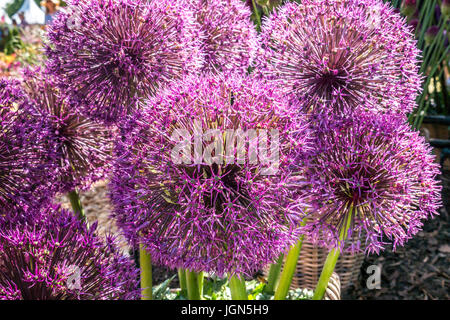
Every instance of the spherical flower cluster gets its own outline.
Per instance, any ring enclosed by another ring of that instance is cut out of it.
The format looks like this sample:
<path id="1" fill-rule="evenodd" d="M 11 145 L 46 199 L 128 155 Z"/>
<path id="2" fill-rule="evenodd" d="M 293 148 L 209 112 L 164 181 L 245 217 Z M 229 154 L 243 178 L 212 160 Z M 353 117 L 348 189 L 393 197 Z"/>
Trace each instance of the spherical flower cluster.
<path id="1" fill-rule="evenodd" d="M 248 69 L 255 58 L 258 45 L 257 35 L 254 24 L 250 19 L 251 13 L 250 9 L 240 0 L 189 0 L 193 12 L 200 26 L 200 30 L 202 37 L 202 51 L 205 56 L 205 61 L 202 71 L 207 72 L 220 72 L 229 71 L 247 73 Z"/>
<path id="2" fill-rule="evenodd" d="M 134 299 L 138 297 L 137 282 L 138 275 L 133 262 L 119 251 L 113 238 L 107 237 L 105 241 L 95 234 L 95 224 L 87 230 L 86 225 L 78 221 L 73 214 L 53 204 L 39 211 L 27 212 L 20 214 L 28 217 L 21 222 L 15 223 L 0 221 L 0 300 L 95 300 L 118 299 Z"/>
<path id="3" fill-rule="evenodd" d="M 361 114 L 353 117 L 329 120 L 317 137 L 317 154 L 312 157 L 305 174 L 309 183 L 308 190 L 309 196 L 308 203 L 313 207 L 307 216 L 308 222 L 303 231 L 319 244 L 331 248 L 344 248 L 354 252 L 365 246 L 368 253 L 378 253 L 388 242 L 392 242 L 394 250 L 397 246 L 402 245 L 421 229 L 422 220 L 437 214 L 437 210 L 440 206 L 440 187 L 436 178 L 439 173 L 439 166 L 435 163 L 430 147 L 418 133 L 411 130 L 401 117 L 397 118 L 385 115 Z M 349 226 L 346 244 L 338 239 Z"/>
<path id="4" fill-rule="evenodd" d="M 153 94 L 168 82 L 181 77 L 187 71 L 192 72 L 199 68 L 202 60 L 200 56 L 198 27 L 191 13 L 179 5 L 178 1 L 166 0 L 71 0 L 66 11 L 59 14 L 48 30 L 49 43 L 46 49 L 48 57 L 47 68 L 59 77 L 62 83 L 70 84 L 69 92 L 84 114 L 92 118 L 103 120 L 107 123 L 114 123 L 135 110 L 137 99 Z"/>
<path id="5" fill-rule="evenodd" d="M 41 122 L 41 126 L 47 133 L 44 138 L 47 154 L 41 158 L 41 162 L 45 162 L 52 170 L 52 176 L 48 177 L 53 183 L 53 189 L 57 192 L 69 192 L 76 188 L 84 189 L 89 187 L 92 183 L 104 177 L 110 168 L 110 164 L 113 148 L 114 130 L 106 127 L 79 114 L 76 109 L 56 86 L 53 79 L 38 69 L 25 72 L 22 86 L 25 99 L 18 107 L 25 111 L 34 121 Z"/>
<path id="6" fill-rule="evenodd" d="M 33 202 L 39 202 L 47 197 L 45 183 L 41 183 L 42 177 L 47 168 L 40 163 L 41 156 L 44 152 L 44 146 L 42 142 L 42 134 L 44 133 L 39 123 L 28 118 L 21 112 L 17 110 L 18 102 L 23 100 L 23 94 L 19 89 L 19 85 L 17 81 L 1 79 L 0 82 L 0 216 L 5 215 L 7 211 L 15 207 L 28 206 L 33 206 Z"/>
<path id="7" fill-rule="evenodd" d="M 376 113 L 399 113 L 404 114 L 410 112 L 421 86 L 421 80 L 417 59 L 419 53 L 413 35 L 400 14 L 394 12 L 392 7 L 379 0 L 302 0 L 301 4 L 293 2 L 286 4 L 264 21 L 262 29 L 262 41 L 264 48 L 258 56 L 258 69 L 263 77 L 271 80 L 293 98 L 300 102 L 304 110 L 316 114 L 347 114 L 362 107 Z"/>
<path id="8" fill-rule="evenodd" d="M 257 80 L 234 75 L 224 76 L 205 75 L 189 77 L 164 90 L 159 96 L 149 100 L 142 114 L 128 123 L 127 136 L 117 147 L 118 158 L 110 187 L 112 200 L 115 206 L 114 216 L 130 240 L 145 245 L 155 262 L 164 264 L 172 268 L 181 267 L 196 271 L 205 271 L 219 274 L 250 274 L 277 258 L 279 254 L 297 240 L 298 214 L 291 214 L 282 208 L 291 198 L 291 172 L 288 168 L 296 166 L 291 156 L 297 150 L 307 153 L 309 149 L 309 135 L 296 109 L 289 106 L 277 89 L 272 88 Z"/>

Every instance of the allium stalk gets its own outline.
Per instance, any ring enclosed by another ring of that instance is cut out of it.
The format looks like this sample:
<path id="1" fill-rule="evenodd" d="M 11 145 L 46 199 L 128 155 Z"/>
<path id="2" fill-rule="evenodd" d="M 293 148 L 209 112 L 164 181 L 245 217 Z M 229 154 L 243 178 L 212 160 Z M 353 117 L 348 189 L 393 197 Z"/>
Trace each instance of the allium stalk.
<path id="1" fill-rule="evenodd" d="M 301 235 L 297 243 L 291 247 L 286 257 L 286 261 L 285 261 L 278 285 L 275 292 L 274 297 L 275 300 L 284 300 L 289 292 L 293 277 L 295 272 L 296 272 L 296 268 L 299 258 L 303 242 L 304 236 L 305 235 Z M 307 223 L 304 221 L 302 221 L 301 226 L 303 226 Z"/>
<path id="2" fill-rule="evenodd" d="M 187 296 L 187 289 L 186 270 L 179 268 L 178 271 L 178 275 L 180 286 L 180 290 L 181 290 L 180 294 L 185 297 Z"/>
<path id="3" fill-rule="evenodd" d="M 140 265 L 140 273 L 142 296 L 142 300 L 152 300 L 153 296 L 152 292 L 153 288 L 152 281 L 152 267 L 151 256 L 142 244 L 140 247 L 140 253 L 139 257 Z"/>
<path id="4" fill-rule="evenodd" d="M 201 300 L 202 292 L 201 294 L 200 281 L 203 285 L 203 282 L 199 280 L 199 277 L 201 277 L 200 273 L 189 270 L 186 270 L 186 282 L 188 295 L 188 299 L 191 300 Z"/>
<path id="5" fill-rule="evenodd" d="M 300 102 L 302 110 L 316 114 L 347 114 L 361 108 L 378 113 L 396 113 L 405 114 L 411 112 L 422 82 L 417 59 L 419 54 L 414 37 L 404 19 L 389 5 L 380 0 L 304 0 L 300 3 L 288 2 L 264 21 L 261 33 L 263 48 L 258 56 L 257 71 L 263 77 L 272 81 L 293 98 Z"/>
<path id="6" fill-rule="evenodd" d="M 261 29 L 261 16 L 258 9 L 257 5 L 256 0 L 249 0 L 251 1 L 252 9 L 253 7 L 253 12 L 255 16 L 257 25 L 257 30 L 260 31 Z"/>
<path id="7" fill-rule="evenodd" d="M 281 254 L 275 263 L 271 265 L 269 270 L 267 282 L 266 286 L 264 288 L 264 292 L 268 294 L 274 294 L 274 293 L 279 281 L 281 269 L 283 264 L 284 258 L 284 254 Z"/>
<path id="8" fill-rule="evenodd" d="M 101 120 L 109 124 L 116 123 L 136 110 L 138 99 L 153 95 L 163 86 L 175 79 L 182 77 L 185 72 L 194 72 L 200 68 L 202 62 L 199 43 L 199 29 L 191 12 L 183 5 L 183 1 L 161 0 L 71 0 L 66 10 L 57 15 L 48 31 L 49 42 L 46 48 L 48 59 L 47 67 L 53 74 L 57 75 L 60 83 L 66 87 L 70 85 L 69 93 L 74 103 L 79 105 L 83 114 L 91 118 Z"/>
<path id="9" fill-rule="evenodd" d="M 328 284 L 336 265 L 338 259 L 340 254 L 340 249 L 334 248 L 328 254 L 325 262 L 319 279 L 315 289 L 314 294 L 312 300 L 322 300 L 326 291 Z M 345 218 L 346 224 L 345 222 L 345 227 L 341 229 L 341 233 L 339 239 L 340 241 L 344 241 L 347 237 L 351 224 L 353 209 L 353 205 L 350 205 L 349 211 L 347 217 Z"/>
<path id="10" fill-rule="evenodd" d="M 79 219 L 82 221 L 88 222 L 82 205 L 80 197 L 77 191 L 74 190 L 70 192 L 69 191 L 68 196 L 69 200 L 71 204 L 73 210 L 75 214 L 77 214 Z"/>
<path id="11" fill-rule="evenodd" d="M 246 290 L 245 278 L 241 275 L 240 276 L 234 275 L 230 277 L 229 284 L 232 300 L 248 300 L 248 296 Z"/>
<path id="12" fill-rule="evenodd" d="M 280 281 L 276 289 L 274 296 L 274 300 L 283 300 L 285 299 L 290 288 L 291 283 L 293 278 L 299 257 L 303 241 L 303 237 L 298 243 L 291 247 L 287 256 L 286 261 L 283 267 L 283 270 L 281 274 Z"/>

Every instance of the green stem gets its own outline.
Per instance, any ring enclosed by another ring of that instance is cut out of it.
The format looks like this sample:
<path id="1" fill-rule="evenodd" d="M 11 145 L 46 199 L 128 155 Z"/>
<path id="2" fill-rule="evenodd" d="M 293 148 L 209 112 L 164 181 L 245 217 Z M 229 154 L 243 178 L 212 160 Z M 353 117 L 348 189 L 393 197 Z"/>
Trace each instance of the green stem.
<path id="1" fill-rule="evenodd" d="M 204 277 L 204 272 L 199 272 L 197 278 L 198 280 L 198 284 L 200 293 L 200 297 L 204 296 L 203 295 L 203 291 Z"/>
<path id="2" fill-rule="evenodd" d="M 270 268 L 268 277 L 268 281 L 264 289 L 264 292 L 268 294 L 274 294 L 274 291 L 278 283 L 280 276 L 281 269 L 284 257 L 284 256 L 285 255 L 281 254 L 275 263 L 270 266 Z"/>
<path id="3" fill-rule="evenodd" d="M 142 300 L 152 300 L 152 272 L 151 257 L 142 244 L 140 246 L 140 262 L 141 282 L 142 296 Z"/>
<path id="4" fill-rule="evenodd" d="M 300 239 L 294 246 L 292 246 L 287 256 L 283 269 L 279 283 L 274 296 L 274 300 L 285 300 L 290 288 L 291 283 L 295 272 L 301 249 L 303 240 L 303 235 Z"/>
<path id="5" fill-rule="evenodd" d="M 246 290 L 246 286 L 244 277 L 241 274 L 240 279 L 238 276 L 234 275 L 230 278 L 229 285 L 230 289 L 232 298 L 232 300 L 248 300 L 248 296 Z"/>
<path id="6" fill-rule="evenodd" d="M 201 300 L 201 292 L 199 286 L 199 284 L 198 273 L 190 271 L 191 270 L 186 270 L 186 281 L 188 293 L 188 299 L 191 300 Z"/>
<path id="7" fill-rule="evenodd" d="M 181 291 L 181 295 L 185 297 L 187 296 L 187 291 L 186 274 L 186 270 L 185 270 L 181 268 L 179 269 L 178 270 L 178 275 L 180 286 Z"/>
<path id="8" fill-rule="evenodd" d="M 335 248 L 336 249 L 332 249 L 328 255 L 320 276 L 320 278 L 316 286 L 312 300 L 322 300 L 326 290 L 330 278 L 333 272 L 339 256 L 340 254 L 340 250 Z"/>
<path id="9" fill-rule="evenodd" d="M 261 17 L 259 13 L 259 11 L 257 7 L 256 2 L 255 0 L 252 0 L 253 9 L 257 22 L 257 31 L 260 31 L 261 29 Z"/>
<path id="10" fill-rule="evenodd" d="M 323 268 L 318 282 L 316 286 L 312 300 L 322 300 L 323 298 L 331 276 L 335 268 L 338 259 L 340 254 L 340 248 L 335 248 L 330 251 L 328 255 Z M 348 215 L 346 218 L 345 226 L 341 231 L 340 237 L 340 241 L 344 241 L 346 238 L 352 221 L 353 205 L 351 205 L 349 209 Z"/>
<path id="11" fill-rule="evenodd" d="M 82 206 L 81 200 L 77 191 L 74 190 L 68 193 L 68 197 L 70 201 L 72 208 L 74 212 L 78 217 L 81 221 L 85 221 L 87 224 L 87 219 Z"/>

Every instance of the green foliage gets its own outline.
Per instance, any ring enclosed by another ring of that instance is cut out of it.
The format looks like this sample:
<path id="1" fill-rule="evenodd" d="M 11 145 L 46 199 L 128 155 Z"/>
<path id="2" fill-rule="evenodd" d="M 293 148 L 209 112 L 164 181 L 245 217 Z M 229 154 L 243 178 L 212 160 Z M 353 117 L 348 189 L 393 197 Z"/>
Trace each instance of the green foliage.
<path id="1" fill-rule="evenodd" d="M 215 277 L 213 278 L 205 279 L 204 281 L 203 298 L 206 300 L 226 300 L 231 299 L 231 294 L 228 288 L 228 278 L 219 278 Z"/>
<path id="2" fill-rule="evenodd" d="M 162 300 L 170 295 L 170 291 L 169 286 L 171 282 L 176 277 L 175 275 L 170 278 L 166 280 L 162 283 L 154 287 L 153 286 L 152 296 L 154 300 Z"/>
<path id="3" fill-rule="evenodd" d="M 13 0 L 13 1 L 6 5 L 5 11 L 8 15 L 11 19 L 15 13 L 16 14 L 19 9 L 20 11 L 20 9 L 24 3 L 25 0 Z"/>
<path id="4" fill-rule="evenodd" d="M 203 290 L 203 300 L 231 300 L 231 293 L 228 284 L 228 278 L 221 278 L 213 277 L 211 278 L 205 278 Z M 182 296 L 179 289 L 170 289 L 169 286 L 174 277 L 172 277 L 159 285 L 153 288 L 153 297 L 157 300 L 185 300 L 188 298 Z M 247 292 L 249 300 L 273 300 L 273 295 L 271 295 L 264 293 L 265 283 L 254 280 L 246 281 Z M 306 289 L 297 289 L 293 290 L 290 290 L 287 296 L 286 300 L 309 300 L 312 298 L 313 292 Z"/>
<path id="5" fill-rule="evenodd" d="M 416 35 L 418 47 L 422 50 L 422 61 L 420 71 L 424 76 L 423 92 L 417 100 L 418 109 L 409 116 L 409 120 L 413 127 L 417 129 L 421 126 L 423 119 L 426 114 L 450 114 L 450 100 L 446 83 L 445 70 L 448 75 L 448 64 L 449 46 L 444 37 L 448 37 L 450 31 L 448 17 L 442 14 L 438 17 L 436 13 L 436 7 L 441 5 L 442 0 L 418 0 L 417 3 L 419 24 L 416 30 Z M 427 43 L 426 38 L 426 32 L 432 26 L 437 26 L 439 30 L 437 34 L 431 41 Z M 400 9 L 402 0 L 383 0 L 390 3 L 395 7 Z M 407 17 L 408 21 L 412 18 Z"/>
<path id="6" fill-rule="evenodd" d="M 23 48 L 23 43 L 20 37 L 20 34 L 18 29 L 14 27 L 9 27 L 5 25 L 4 26 L 0 26 L 2 29 L 2 36 L 0 40 L 0 52 L 3 52 L 8 55 L 12 54 L 18 50 L 19 49 Z"/>

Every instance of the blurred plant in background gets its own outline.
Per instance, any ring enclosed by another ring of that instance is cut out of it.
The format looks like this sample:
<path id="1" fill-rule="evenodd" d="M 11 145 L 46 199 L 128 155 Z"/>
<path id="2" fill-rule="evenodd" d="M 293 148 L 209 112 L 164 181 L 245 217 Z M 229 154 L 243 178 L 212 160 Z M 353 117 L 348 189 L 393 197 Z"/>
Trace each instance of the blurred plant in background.
<path id="1" fill-rule="evenodd" d="M 0 76 L 18 76 L 22 67 L 32 65 L 41 65 L 44 58 L 41 53 L 42 41 L 41 28 L 38 26 L 29 26 L 26 28 L 20 29 L 15 26 L 8 25 L 5 23 L 0 23 Z"/>
<path id="2" fill-rule="evenodd" d="M 449 32 L 450 0 L 385 0 L 385 2 L 389 2 L 401 12 L 406 18 L 408 23 L 415 31 L 418 46 L 422 53 L 422 62 L 420 72 L 424 75 L 423 90 L 417 101 L 419 107 L 409 117 L 410 123 L 417 129 L 421 127 L 425 115 L 430 114 L 450 115 L 450 99 L 448 93 L 449 88 L 448 84 L 449 70 L 448 57 L 449 59 Z"/>
<path id="3" fill-rule="evenodd" d="M 23 44 L 20 37 L 20 33 L 18 27 L 10 26 L 5 23 L 0 23 L 0 52 L 4 52 L 7 55 L 12 55 L 15 51 L 23 46 Z"/>

